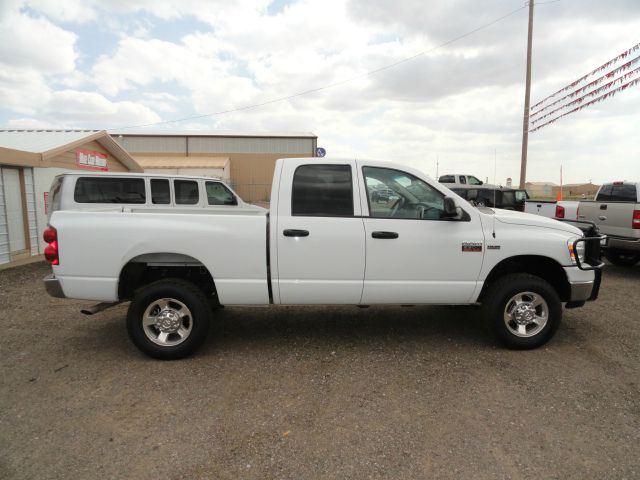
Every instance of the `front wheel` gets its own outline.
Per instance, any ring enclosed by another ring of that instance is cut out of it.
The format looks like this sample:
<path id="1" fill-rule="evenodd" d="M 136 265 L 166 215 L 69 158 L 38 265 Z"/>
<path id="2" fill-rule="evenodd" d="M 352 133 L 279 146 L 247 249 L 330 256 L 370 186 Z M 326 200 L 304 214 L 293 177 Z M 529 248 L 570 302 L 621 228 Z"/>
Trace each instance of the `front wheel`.
<path id="1" fill-rule="evenodd" d="M 511 274 L 498 279 L 488 289 L 484 297 L 483 307 L 486 318 L 492 330 L 507 347 L 515 349 L 530 349 L 538 347 L 544 344 L 553 337 L 560 324 L 562 313 L 562 308 L 560 300 L 555 290 L 549 283 L 538 277 L 527 274 Z"/>
<path id="2" fill-rule="evenodd" d="M 632 266 L 640 261 L 640 253 L 622 250 L 610 249 L 605 250 L 605 257 L 613 264 L 620 266 Z"/>
<path id="3" fill-rule="evenodd" d="M 127 315 L 127 329 L 132 342 L 144 353 L 157 359 L 179 359 L 191 355 L 203 342 L 206 338 L 211 318 L 211 309 L 207 299 L 200 289 L 191 283 L 180 279 L 164 279 L 145 286 L 137 291 L 130 305 Z"/>

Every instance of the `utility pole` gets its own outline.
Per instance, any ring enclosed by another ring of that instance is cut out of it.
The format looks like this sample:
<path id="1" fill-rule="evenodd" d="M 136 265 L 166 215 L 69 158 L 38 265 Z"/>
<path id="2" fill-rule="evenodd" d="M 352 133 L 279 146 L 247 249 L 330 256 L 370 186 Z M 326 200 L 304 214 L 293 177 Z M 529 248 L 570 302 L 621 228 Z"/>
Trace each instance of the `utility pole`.
<path id="1" fill-rule="evenodd" d="M 530 106 L 531 72 L 532 46 L 533 12 L 534 14 L 534 0 L 529 0 L 528 36 L 526 72 L 525 101 L 523 120 L 523 129 L 522 146 L 521 161 L 520 182 L 519 189 L 525 189 L 528 145 L 529 114 Z"/>
<path id="2" fill-rule="evenodd" d="M 436 166 L 436 180 L 438 180 L 439 176 L 439 157 L 437 157 Z"/>

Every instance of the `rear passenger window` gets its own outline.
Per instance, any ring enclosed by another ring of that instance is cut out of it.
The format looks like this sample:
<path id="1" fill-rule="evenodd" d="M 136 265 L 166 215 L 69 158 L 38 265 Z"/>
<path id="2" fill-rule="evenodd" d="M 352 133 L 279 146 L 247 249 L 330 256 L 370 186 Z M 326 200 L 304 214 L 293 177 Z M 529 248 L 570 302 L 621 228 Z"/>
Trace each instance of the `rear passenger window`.
<path id="1" fill-rule="evenodd" d="M 463 176 L 459 176 L 459 180 L 461 184 L 466 184 L 466 178 Z"/>
<path id="2" fill-rule="evenodd" d="M 294 175 L 292 190 L 292 215 L 309 216 L 353 216 L 353 189 L 351 167 L 347 165 L 317 165 L 304 165 L 297 168 Z"/>
<path id="3" fill-rule="evenodd" d="M 439 178 L 439 182 L 442 183 L 455 183 L 455 179 L 453 175 L 444 175 Z"/>
<path id="4" fill-rule="evenodd" d="M 198 182 L 189 180 L 174 180 L 174 186 L 175 204 L 183 204 L 190 205 L 197 204 L 199 201 Z"/>
<path id="5" fill-rule="evenodd" d="M 237 200 L 233 194 L 226 186 L 221 183 L 217 182 L 206 182 L 206 190 L 208 202 L 209 205 L 237 205 Z"/>
<path id="6" fill-rule="evenodd" d="M 74 200 L 78 203 L 105 203 L 128 204 L 143 204 L 146 202 L 145 189 L 145 181 L 141 178 L 124 178 L 102 177 L 80 177 L 76 182 L 74 194 Z"/>
<path id="7" fill-rule="evenodd" d="M 170 189 L 169 180 L 165 179 L 151 179 L 150 182 L 151 187 L 152 203 L 155 204 L 170 204 Z"/>

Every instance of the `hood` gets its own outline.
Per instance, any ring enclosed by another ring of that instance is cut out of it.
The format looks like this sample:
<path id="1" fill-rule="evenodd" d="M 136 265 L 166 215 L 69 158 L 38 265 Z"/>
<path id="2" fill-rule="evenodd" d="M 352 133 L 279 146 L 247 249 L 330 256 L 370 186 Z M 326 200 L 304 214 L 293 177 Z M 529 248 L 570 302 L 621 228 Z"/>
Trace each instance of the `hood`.
<path id="1" fill-rule="evenodd" d="M 579 236 L 583 236 L 583 232 L 575 226 L 567 222 L 563 222 L 538 215 L 509 210 L 499 209 L 491 209 L 497 221 L 504 223 L 519 225 L 534 226 L 558 230 Z"/>

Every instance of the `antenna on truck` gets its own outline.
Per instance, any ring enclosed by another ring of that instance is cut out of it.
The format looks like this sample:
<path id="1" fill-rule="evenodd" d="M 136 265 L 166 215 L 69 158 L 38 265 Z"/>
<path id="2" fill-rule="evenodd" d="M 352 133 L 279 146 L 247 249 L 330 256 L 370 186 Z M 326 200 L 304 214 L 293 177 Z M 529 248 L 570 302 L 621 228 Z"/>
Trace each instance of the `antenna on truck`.
<path id="1" fill-rule="evenodd" d="M 496 181 L 497 159 L 497 151 L 495 147 L 494 149 L 494 174 L 493 195 L 493 206 L 494 210 L 493 221 L 492 235 L 494 239 L 496 238 L 495 227 L 495 219 L 496 197 Z"/>

